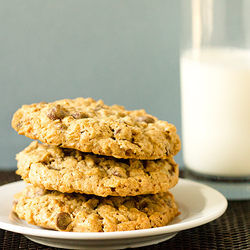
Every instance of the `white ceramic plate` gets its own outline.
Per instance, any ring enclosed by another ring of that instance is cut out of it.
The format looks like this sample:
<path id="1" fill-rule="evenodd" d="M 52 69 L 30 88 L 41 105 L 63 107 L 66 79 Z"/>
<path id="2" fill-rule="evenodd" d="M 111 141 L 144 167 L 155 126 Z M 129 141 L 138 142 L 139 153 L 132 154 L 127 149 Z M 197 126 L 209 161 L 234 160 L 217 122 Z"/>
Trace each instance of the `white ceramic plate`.
<path id="1" fill-rule="evenodd" d="M 217 218 L 223 214 L 227 207 L 227 200 L 221 193 L 207 186 L 188 180 L 180 179 L 178 184 L 171 190 L 179 207 L 181 215 L 176 218 L 168 225 L 160 228 L 146 229 L 134 231 L 99 233 L 85 233 L 63 232 L 45 229 L 27 224 L 25 221 L 21 220 L 11 211 L 14 194 L 22 190 L 25 186 L 24 182 L 20 181 L 4 185 L 0 187 L 0 228 L 10 231 L 23 234 L 28 238 L 33 241 L 44 245 L 69 249 L 119 249 L 139 247 L 159 243 L 167 240 L 173 237 L 180 231 L 192 228 L 209 222 Z"/>

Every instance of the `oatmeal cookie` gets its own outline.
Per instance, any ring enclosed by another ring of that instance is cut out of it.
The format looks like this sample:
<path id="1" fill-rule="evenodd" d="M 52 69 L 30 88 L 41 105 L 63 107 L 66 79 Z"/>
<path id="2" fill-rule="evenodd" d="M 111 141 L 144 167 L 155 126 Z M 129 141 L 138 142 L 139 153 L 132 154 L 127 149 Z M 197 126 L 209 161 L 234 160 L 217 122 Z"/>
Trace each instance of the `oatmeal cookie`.
<path id="1" fill-rule="evenodd" d="M 171 193 L 167 192 L 153 195 L 146 195 L 130 197 L 101 197 L 90 195 L 72 193 L 68 194 L 55 191 L 49 191 L 29 184 L 23 191 L 14 196 L 13 210 L 20 218 L 25 220 L 30 224 L 36 225 L 42 227 L 61 231 L 82 232 L 106 232 L 123 231 L 144 229 L 165 226 L 174 218 L 179 214 L 177 206 Z"/>
<path id="2" fill-rule="evenodd" d="M 47 144 L 68 148 L 73 148 L 85 152 L 91 152 L 95 154 L 110 156 L 117 158 L 133 158 L 145 160 L 156 159 L 163 159 L 177 154 L 181 147 L 180 140 L 176 132 L 176 127 L 168 122 L 159 120 L 155 117 L 146 113 L 144 110 L 127 111 L 121 106 L 116 105 L 110 106 L 105 105 L 102 100 L 96 101 L 90 98 L 77 98 L 73 100 L 66 99 L 48 103 L 42 102 L 37 104 L 23 105 L 14 115 L 12 121 L 12 126 L 19 134 L 24 135 L 30 138 L 39 140 Z"/>
<path id="3" fill-rule="evenodd" d="M 176 185 L 178 181 L 178 165 L 174 162 L 173 158 L 154 160 L 120 159 L 112 157 L 96 155 L 89 153 L 85 153 L 77 150 L 62 148 L 45 144 L 41 144 L 34 140 L 30 145 L 16 156 L 18 169 L 16 173 L 22 176 L 26 183 L 31 183 L 42 188 L 70 193 L 73 192 L 98 195 L 99 196 L 132 196 L 144 194 L 154 194 L 160 192 L 164 192 Z"/>

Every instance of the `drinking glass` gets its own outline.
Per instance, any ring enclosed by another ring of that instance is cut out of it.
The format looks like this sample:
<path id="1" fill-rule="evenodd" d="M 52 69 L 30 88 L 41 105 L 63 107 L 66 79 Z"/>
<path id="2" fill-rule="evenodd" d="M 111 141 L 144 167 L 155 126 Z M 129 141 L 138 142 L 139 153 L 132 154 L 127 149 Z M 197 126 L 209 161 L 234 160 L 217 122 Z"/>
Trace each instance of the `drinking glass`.
<path id="1" fill-rule="evenodd" d="M 205 183 L 219 190 L 229 199 L 250 199 L 250 193 L 250 0 L 182 0 L 182 18 L 180 64 L 181 92 L 183 158 L 185 166 L 185 176 Z"/>

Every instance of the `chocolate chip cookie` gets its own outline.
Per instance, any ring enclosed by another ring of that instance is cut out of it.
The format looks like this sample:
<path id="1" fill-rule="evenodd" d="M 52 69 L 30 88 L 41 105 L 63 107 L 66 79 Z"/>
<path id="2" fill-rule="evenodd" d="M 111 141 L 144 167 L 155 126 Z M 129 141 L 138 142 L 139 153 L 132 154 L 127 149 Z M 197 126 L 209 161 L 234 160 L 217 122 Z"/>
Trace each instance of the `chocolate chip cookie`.
<path id="1" fill-rule="evenodd" d="M 105 156 L 95 155 L 91 153 L 85 153 L 78 150 L 63 148 L 40 143 L 33 141 L 30 145 L 16 156 L 18 163 L 18 169 L 16 173 L 21 176 L 27 182 L 46 189 L 69 193 L 74 192 L 104 196 L 132 196 L 144 194 L 155 194 L 160 192 L 164 192 L 176 185 L 178 181 L 178 166 L 171 157 L 167 159 L 151 160 L 125 159 L 121 159 Z"/>
<path id="2" fill-rule="evenodd" d="M 171 193 L 168 192 L 151 195 L 146 195 L 130 197 L 106 197 L 106 198 L 90 195 L 78 194 L 74 193 L 70 194 L 63 193 L 56 191 L 49 191 L 29 184 L 23 191 L 15 195 L 15 199 L 13 203 L 13 210 L 20 218 L 25 220 L 30 224 L 36 225 L 42 227 L 61 231 L 82 232 L 108 232 L 134 230 L 144 229 L 165 226 L 174 218 L 179 214 L 177 206 Z"/>
<path id="3" fill-rule="evenodd" d="M 160 121 L 155 117 L 146 113 L 144 110 L 127 111 L 121 106 L 116 105 L 110 106 L 105 105 L 102 100 L 96 101 L 90 98 L 78 98 L 73 100 L 66 99 L 48 103 L 43 102 L 38 104 L 24 105 L 14 114 L 12 121 L 12 126 L 18 133 L 51 145 L 76 149 L 85 152 L 91 152 L 95 154 L 110 156 L 123 159 L 132 158 L 144 160 L 160 159 L 164 159 L 177 154 L 181 147 L 180 140 L 176 132 L 175 126 L 165 121 Z"/>

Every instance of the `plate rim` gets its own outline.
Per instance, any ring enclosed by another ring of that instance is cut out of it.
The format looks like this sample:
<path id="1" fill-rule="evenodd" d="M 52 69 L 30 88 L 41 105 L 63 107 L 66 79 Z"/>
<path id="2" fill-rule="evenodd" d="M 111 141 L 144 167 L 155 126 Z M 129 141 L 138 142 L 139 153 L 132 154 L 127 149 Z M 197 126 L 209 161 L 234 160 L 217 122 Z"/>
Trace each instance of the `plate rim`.
<path id="1" fill-rule="evenodd" d="M 12 224 L 1 221 L 1 213 L 0 216 L 0 229 L 3 229 L 9 231 L 26 235 L 43 237 L 46 238 L 69 239 L 74 240 L 101 240 L 122 239 L 129 238 L 146 237 L 165 234 L 178 232 L 200 226 L 210 222 L 218 218 L 226 211 L 228 204 L 227 200 L 223 194 L 216 190 L 204 184 L 194 181 L 186 179 L 179 178 L 179 182 L 177 185 L 179 185 L 179 183 L 194 186 L 198 186 L 207 190 L 214 193 L 219 199 L 220 196 L 220 209 L 208 215 L 195 220 L 187 221 L 156 228 L 137 230 L 117 232 L 91 232 L 87 233 L 75 232 L 65 232 L 59 231 L 40 228 L 36 228 Z M 26 185 L 23 179 L 0 186 L 0 199 L 1 197 L 1 189 L 9 189 L 19 185 Z M 13 213 L 10 209 L 9 218 Z M 178 200 L 175 201 L 178 203 Z"/>

